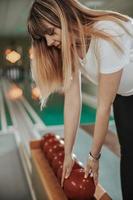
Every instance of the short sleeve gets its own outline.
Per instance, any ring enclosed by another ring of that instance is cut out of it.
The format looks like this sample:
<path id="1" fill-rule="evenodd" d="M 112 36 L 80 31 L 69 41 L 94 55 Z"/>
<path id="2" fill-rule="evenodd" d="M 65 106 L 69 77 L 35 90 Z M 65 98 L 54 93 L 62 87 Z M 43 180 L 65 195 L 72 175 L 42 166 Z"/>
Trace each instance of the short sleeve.
<path id="1" fill-rule="evenodd" d="M 103 25 L 103 21 L 100 25 L 99 23 L 99 27 L 105 32 L 111 35 L 119 45 L 122 50 L 121 52 L 114 44 L 113 44 L 109 41 L 99 38 L 100 39 L 96 39 L 98 56 L 99 72 L 102 73 L 108 74 L 109 73 L 113 73 L 118 71 L 126 66 L 129 62 L 129 61 L 130 41 L 128 35 L 121 26 L 116 24 L 115 22 L 106 21 L 105 20 Z"/>

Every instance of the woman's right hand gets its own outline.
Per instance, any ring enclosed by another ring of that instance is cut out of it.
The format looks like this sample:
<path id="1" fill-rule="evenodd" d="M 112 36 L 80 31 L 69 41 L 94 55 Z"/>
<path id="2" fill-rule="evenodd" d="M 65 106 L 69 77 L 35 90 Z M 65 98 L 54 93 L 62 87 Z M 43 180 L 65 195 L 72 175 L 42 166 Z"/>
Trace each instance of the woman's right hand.
<path id="1" fill-rule="evenodd" d="M 63 166 L 63 169 L 61 183 L 61 187 L 63 187 L 64 179 L 69 177 L 70 174 L 73 166 L 74 164 L 74 160 L 71 154 L 67 155 L 65 155 Z"/>

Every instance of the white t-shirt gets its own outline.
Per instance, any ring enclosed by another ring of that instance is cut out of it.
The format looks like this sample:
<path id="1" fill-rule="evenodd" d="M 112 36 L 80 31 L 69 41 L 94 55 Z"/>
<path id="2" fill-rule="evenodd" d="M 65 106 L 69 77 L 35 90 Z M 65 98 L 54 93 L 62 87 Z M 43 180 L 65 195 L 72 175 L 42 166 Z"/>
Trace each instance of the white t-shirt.
<path id="1" fill-rule="evenodd" d="M 117 93 L 121 95 L 126 96 L 133 95 L 133 36 L 129 36 L 122 27 L 114 22 L 110 21 L 100 21 L 95 24 L 97 29 L 105 32 L 112 35 L 119 43 L 124 52 L 121 53 L 117 48 L 113 46 L 110 42 L 100 38 L 96 39 L 92 38 L 90 44 L 88 51 L 85 58 L 82 60 L 80 59 L 81 64 L 84 68 L 90 81 L 94 83 L 96 86 L 98 83 L 98 73 L 108 74 L 116 72 L 123 68 L 122 76 L 121 79 L 119 87 Z M 128 22 L 123 22 L 126 26 L 129 31 L 133 34 L 133 24 Z M 98 55 L 98 61 L 96 57 L 96 55 Z"/>

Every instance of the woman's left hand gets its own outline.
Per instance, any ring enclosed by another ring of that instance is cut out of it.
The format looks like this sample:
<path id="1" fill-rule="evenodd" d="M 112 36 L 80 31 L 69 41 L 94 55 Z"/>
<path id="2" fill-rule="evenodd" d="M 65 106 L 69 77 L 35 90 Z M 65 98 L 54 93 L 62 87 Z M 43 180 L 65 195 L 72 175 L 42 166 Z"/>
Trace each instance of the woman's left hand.
<path id="1" fill-rule="evenodd" d="M 98 184 L 99 170 L 99 160 L 93 160 L 95 159 L 92 160 L 88 159 L 85 169 L 85 178 L 89 177 L 88 176 L 88 175 L 93 176 L 94 180 L 95 186 Z"/>

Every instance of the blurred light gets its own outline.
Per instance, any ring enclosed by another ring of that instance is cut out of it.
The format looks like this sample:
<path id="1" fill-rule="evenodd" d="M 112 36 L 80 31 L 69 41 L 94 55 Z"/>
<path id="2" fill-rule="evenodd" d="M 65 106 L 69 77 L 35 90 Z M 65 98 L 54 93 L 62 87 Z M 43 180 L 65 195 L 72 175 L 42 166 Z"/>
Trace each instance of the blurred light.
<path id="1" fill-rule="evenodd" d="M 7 95 L 10 100 L 16 100 L 20 98 L 23 94 L 22 88 L 21 90 L 19 87 L 18 87 L 14 85 L 9 91 Z"/>
<path id="2" fill-rule="evenodd" d="M 34 87 L 33 89 L 32 87 L 32 98 L 35 100 L 39 100 L 41 96 L 41 95 L 40 91 L 38 87 Z"/>
<path id="3" fill-rule="evenodd" d="M 14 63 L 16 63 L 19 59 L 20 61 L 21 55 L 15 51 L 12 51 L 6 55 L 6 58 L 9 62 Z"/>

